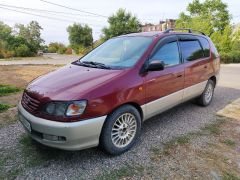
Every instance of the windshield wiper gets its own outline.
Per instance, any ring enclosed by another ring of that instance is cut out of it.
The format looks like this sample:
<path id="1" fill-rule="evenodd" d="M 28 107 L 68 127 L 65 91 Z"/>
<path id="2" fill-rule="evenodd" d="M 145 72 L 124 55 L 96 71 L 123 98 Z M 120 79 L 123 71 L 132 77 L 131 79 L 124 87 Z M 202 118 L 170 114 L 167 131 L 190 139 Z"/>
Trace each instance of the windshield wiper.
<path id="1" fill-rule="evenodd" d="M 78 63 L 84 66 L 94 67 L 98 68 L 107 69 L 111 69 L 111 67 L 106 65 L 102 63 L 90 61 L 83 61 Z"/>

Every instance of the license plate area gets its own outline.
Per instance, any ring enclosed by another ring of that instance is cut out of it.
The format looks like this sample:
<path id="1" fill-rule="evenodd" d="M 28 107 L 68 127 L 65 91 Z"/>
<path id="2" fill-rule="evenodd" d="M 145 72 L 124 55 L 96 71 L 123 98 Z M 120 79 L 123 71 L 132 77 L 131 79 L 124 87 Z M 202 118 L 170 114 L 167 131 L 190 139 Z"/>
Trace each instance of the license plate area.
<path id="1" fill-rule="evenodd" d="M 28 121 L 23 115 L 19 114 L 19 119 L 20 121 L 26 129 L 30 132 L 32 131 L 31 126 L 31 125 Z"/>

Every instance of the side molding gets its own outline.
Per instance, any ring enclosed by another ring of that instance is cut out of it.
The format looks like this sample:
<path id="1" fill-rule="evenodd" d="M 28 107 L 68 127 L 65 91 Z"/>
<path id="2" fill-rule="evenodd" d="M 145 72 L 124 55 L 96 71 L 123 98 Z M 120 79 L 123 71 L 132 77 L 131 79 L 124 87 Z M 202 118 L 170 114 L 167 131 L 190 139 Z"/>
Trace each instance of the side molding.
<path id="1" fill-rule="evenodd" d="M 179 104 L 189 100 L 202 94 L 206 86 L 207 82 L 208 81 L 203 81 L 205 82 L 202 82 L 192 86 L 176 92 L 166 96 L 153 101 L 141 106 L 143 113 L 143 121 L 144 121 L 152 117 L 169 109 Z"/>
<path id="2" fill-rule="evenodd" d="M 202 94 L 206 86 L 207 82 L 208 81 L 204 81 L 204 82 L 199 83 L 195 85 L 188 87 L 184 89 L 183 99 L 182 101 L 184 102 L 189 100 Z"/>
<path id="3" fill-rule="evenodd" d="M 144 121 L 148 119 L 153 116 L 165 111 L 173 107 L 178 104 L 180 104 L 183 96 L 183 90 L 181 90 L 176 92 L 161 98 L 146 104 L 142 106 L 141 107 L 143 111 L 143 119 Z"/>

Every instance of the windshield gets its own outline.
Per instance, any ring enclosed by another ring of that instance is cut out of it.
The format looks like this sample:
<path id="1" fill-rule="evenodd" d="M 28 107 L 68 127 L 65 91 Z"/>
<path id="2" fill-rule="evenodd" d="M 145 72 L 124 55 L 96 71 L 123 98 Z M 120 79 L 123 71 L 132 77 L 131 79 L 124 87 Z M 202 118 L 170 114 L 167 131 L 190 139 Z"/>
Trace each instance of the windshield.
<path id="1" fill-rule="evenodd" d="M 111 68 L 126 68 L 134 66 L 135 64 L 140 58 L 146 50 L 151 43 L 153 38 L 149 37 L 119 37 L 117 38 L 111 39 L 107 41 L 98 47 L 82 58 L 79 60 L 82 62 L 89 62 L 100 63 Z"/>

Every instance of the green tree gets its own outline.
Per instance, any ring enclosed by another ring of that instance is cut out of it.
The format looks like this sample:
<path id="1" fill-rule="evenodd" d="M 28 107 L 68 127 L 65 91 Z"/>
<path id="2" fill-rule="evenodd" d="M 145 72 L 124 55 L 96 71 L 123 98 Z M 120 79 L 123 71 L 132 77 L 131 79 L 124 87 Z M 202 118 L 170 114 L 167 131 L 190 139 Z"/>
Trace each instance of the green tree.
<path id="1" fill-rule="evenodd" d="M 12 28 L 11 27 L 7 25 L 2 22 L 0 22 L 0 58 L 7 58 L 12 57 L 16 54 L 15 53 L 11 47 L 11 43 L 14 39 L 15 38 L 12 32 Z"/>
<path id="2" fill-rule="evenodd" d="M 204 31 L 204 32 L 210 36 L 210 35 L 216 31 L 220 31 L 222 33 L 224 30 L 226 26 L 230 25 L 230 16 L 229 12 L 227 8 L 227 4 L 224 3 L 220 0 L 206 0 L 202 3 L 198 0 L 193 0 L 193 2 L 188 4 L 187 10 L 189 15 L 184 14 L 186 13 L 181 13 L 176 23 L 176 27 L 180 28 L 191 28 Z"/>
<path id="3" fill-rule="evenodd" d="M 138 32 L 141 30 L 140 25 L 140 23 L 136 16 L 134 16 L 129 12 L 125 12 L 127 11 L 123 9 L 119 9 L 116 13 L 108 18 L 109 27 L 107 27 L 103 28 L 102 33 L 103 31 L 103 39 L 106 40 L 116 36 L 129 33 Z"/>
<path id="4" fill-rule="evenodd" d="M 29 50 L 28 46 L 24 45 L 26 44 L 22 44 L 18 46 L 18 48 L 17 46 L 15 50 L 17 58 L 18 57 L 23 57 L 30 56 L 31 55 L 31 51 Z"/>
<path id="5" fill-rule="evenodd" d="M 233 32 L 232 37 L 232 49 L 236 51 L 239 51 L 240 49 L 240 25 L 238 28 L 237 26 Z"/>
<path id="6" fill-rule="evenodd" d="M 211 36 L 211 38 L 215 44 L 217 48 L 220 52 L 228 52 L 232 50 L 232 30 L 231 26 L 227 25 L 229 26 L 226 26 L 223 32 L 217 31 L 214 32 Z"/>
<path id="7" fill-rule="evenodd" d="M 8 38 L 12 36 L 12 28 L 9 26 L 0 21 L 0 41 L 8 40 Z"/>
<path id="8" fill-rule="evenodd" d="M 57 42 L 51 42 L 50 44 L 49 42 L 48 51 L 50 53 L 57 53 L 57 52 L 59 48 L 59 43 Z"/>
<path id="9" fill-rule="evenodd" d="M 35 21 L 31 21 L 26 27 L 24 25 L 20 24 L 16 24 L 15 27 L 15 31 L 9 26 L 5 24 L 2 22 L 0 22 L 0 57 L 3 58 L 7 58 L 15 56 L 31 56 L 35 54 L 40 47 L 40 45 L 43 41 L 40 36 L 41 35 L 40 30 L 42 29 L 39 24 Z"/>
<path id="10" fill-rule="evenodd" d="M 48 52 L 51 53 L 55 53 L 64 54 L 65 53 L 67 49 L 65 45 L 61 43 L 55 42 L 51 42 L 48 47 Z"/>
<path id="11" fill-rule="evenodd" d="M 37 21 L 32 21 L 26 26 L 25 26 L 22 24 L 16 24 L 15 27 L 17 36 L 24 38 L 30 46 L 31 51 L 35 53 L 40 49 L 41 45 L 44 41 L 41 37 L 41 32 L 42 28 Z"/>
<path id="12" fill-rule="evenodd" d="M 84 47 L 87 48 L 92 46 L 93 45 L 93 41 L 92 30 L 88 25 L 83 26 L 79 24 L 74 23 L 73 25 L 68 27 L 67 30 L 69 34 L 69 39 L 70 45 L 74 50 L 77 53 L 79 53 L 79 49 L 80 47 Z"/>

